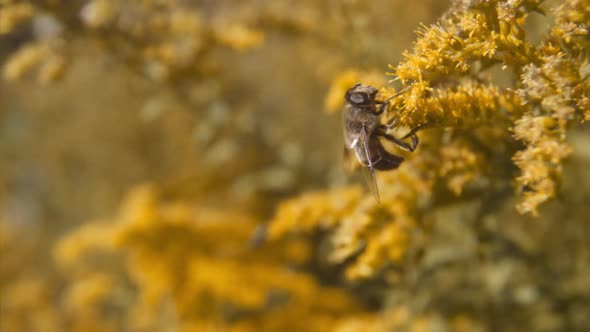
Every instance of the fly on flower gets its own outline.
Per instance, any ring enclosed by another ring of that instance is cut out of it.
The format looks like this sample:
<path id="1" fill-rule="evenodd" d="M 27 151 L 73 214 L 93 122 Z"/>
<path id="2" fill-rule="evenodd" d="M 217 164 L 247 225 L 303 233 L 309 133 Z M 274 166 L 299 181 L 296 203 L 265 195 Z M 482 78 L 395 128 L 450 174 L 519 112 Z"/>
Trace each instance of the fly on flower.
<path id="1" fill-rule="evenodd" d="M 419 142 L 416 133 L 422 126 L 413 129 L 407 134 L 400 138 L 395 137 L 388 132 L 396 127 L 396 121 L 385 125 L 380 120 L 389 100 L 383 101 L 376 100 L 377 88 L 365 85 L 357 84 L 346 92 L 345 98 L 346 104 L 343 117 L 344 122 L 345 158 L 352 150 L 358 162 L 363 165 L 362 170 L 370 190 L 379 203 L 380 197 L 375 172 L 397 169 L 404 159 L 400 156 L 388 152 L 379 139 L 384 138 L 398 146 L 402 149 L 411 152 L 415 150 Z M 405 142 L 410 137 L 411 142 Z"/>

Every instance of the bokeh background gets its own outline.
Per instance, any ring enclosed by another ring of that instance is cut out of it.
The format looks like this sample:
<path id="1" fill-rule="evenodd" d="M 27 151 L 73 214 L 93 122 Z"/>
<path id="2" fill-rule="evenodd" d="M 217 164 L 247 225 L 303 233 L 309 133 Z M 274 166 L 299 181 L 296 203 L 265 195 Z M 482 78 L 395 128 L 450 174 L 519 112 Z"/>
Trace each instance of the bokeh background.
<path id="1" fill-rule="evenodd" d="M 350 218 L 353 204 L 384 220 L 362 183 L 362 177 L 344 174 L 339 109 L 342 102 L 341 83 L 360 79 L 386 86 L 388 66 L 401 62 L 403 50 L 410 49 L 420 23 L 433 24 L 449 7 L 449 2 L 437 0 L 224 1 L 100 0 L 63 2 L 0 0 L 0 227 L 0 331 L 582 331 L 590 330 L 590 191 L 588 129 L 578 128 L 567 137 L 574 150 L 567 163 L 560 195 L 535 218 L 514 212 L 515 196 L 509 186 L 497 186 L 499 195 L 458 195 L 420 207 L 427 211 L 417 231 L 376 227 L 388 248 L 361 264 L 353 264 L 368 244 L 356 245 L 348 232 L 363 220 Z M 531 38 L 541 39 L 551 16 L 533 16 L 527 28 Z M 333 250 L 339 245 L 325 239 L 337 232 L 344 251 Z M 453 158 L 472 160 L 468 152 Z"/>

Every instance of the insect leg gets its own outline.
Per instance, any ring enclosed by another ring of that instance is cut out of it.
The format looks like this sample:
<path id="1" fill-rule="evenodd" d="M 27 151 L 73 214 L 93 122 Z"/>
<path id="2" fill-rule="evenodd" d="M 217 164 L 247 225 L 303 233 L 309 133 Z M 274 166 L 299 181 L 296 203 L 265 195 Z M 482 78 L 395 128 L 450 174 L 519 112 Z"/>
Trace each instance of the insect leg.
<path id="1" fill-rule="evenodd" d="M 408 133 L 401 138 L 399 138 L 403 140 L 411 136 L 415 136 L 416 132 L 417 132 L 428 125 L 430 123 L 426 122 L 428 123 L 421 124 L 414 128 Z"/>
<path id="2" fill-rule="evenodd" d="M 401 148 L 408 151 L 413 152 L 416 148 L 418 144 L 418 139 L 416 135 L 412 136 L 412 143 L 410 144 L 389 134 L 384 134 L 383 137 L 399 146 Z"/>
<path id="3" fill-rule="evenodd" d="M 397 97 L 402 94 L 408 90 L 408 88 L 404 88 L 406 89 L 403 89 L 392 96 L 391 96 L 384 101 L 376 101 L 375 103 L 381 106 L 377 109 L 375 114 L 377 115 L 381 115 L 384 111 L 386 106 L 388 105 L 390 100 Z"/>
<path id="4" fill-rule="evenodd" d="M 419 142 L 418 136 L 415 134 L 420 130 L 430 124 L 428 122 L 420 125 L 414 128 L 409 132 L 402 137 L 401 138 L 397 138 L 391 135 L 387 134 L 387 130 L 389 130 L 397 124 L 398 118 L 395 118 L 391 123 L 383 126 L 380 130 L 380 135 L 384 136 L 387 139 L 397 144 L 404 149 L 411 151 L 415 150 Z M 411 138 L 411 145 L 402 141 L 408 138 Z"/>
<path id="5" fill-rule="evenodd" d="M 388 100 L 384 101 L 375 101 L 375 104 L 380 105 L 378 109 L 375 112 L 376 115 L 380 115 L 384 112 L 386 107 L 388 103 L 389 98 Z"/>
<path id="6" fill-rule="evenodd" d="M 413 132 L 410 136 L 412 140 L 411 144 L 404 141 L 404 139 L 408 137 L 408 135 L 407 135 L 402 138 L 397 138 L 390 134 L 387 134 L 385 130 L 386 128 L 382 127 L 379 131 L 379 135 L 392 142 L 399 146 L 401 148 L 407 151 L 413 152 L 416 148 L 419 142 L 417 135 Z"/>

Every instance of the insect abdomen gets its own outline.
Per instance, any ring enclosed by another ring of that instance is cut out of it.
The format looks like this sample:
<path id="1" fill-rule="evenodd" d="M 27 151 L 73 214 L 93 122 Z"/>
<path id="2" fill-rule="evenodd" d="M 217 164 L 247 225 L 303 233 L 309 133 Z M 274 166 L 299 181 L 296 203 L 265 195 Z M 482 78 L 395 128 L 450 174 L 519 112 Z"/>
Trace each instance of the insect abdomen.
<path id="1" fill-rule="evenodd" d="M 404 161 L 404 158 L 393 154 L 389 153 L 377 139 L 370 141 L 369 146 L 369 155 L 371 160 L 370 163 L 367 159 L 367 155 L 364 150 L 360 147 L 355 147 L 355 153 L 358 159 L 363 165 L 367 167 L 371 167 L 376 170 L 382 171 L 391 170 L 398 168 L 400 164 Z"/>
<path id="2" fill-rule="evenodd" d="M 399 156 L 394 155 L 388 152 L 380 145 L 378 161 L 377 159 L 373 164 L 374 168 L 377 170 L 383 171 L 397 169 L 404 160 L 404 158 Z"/>

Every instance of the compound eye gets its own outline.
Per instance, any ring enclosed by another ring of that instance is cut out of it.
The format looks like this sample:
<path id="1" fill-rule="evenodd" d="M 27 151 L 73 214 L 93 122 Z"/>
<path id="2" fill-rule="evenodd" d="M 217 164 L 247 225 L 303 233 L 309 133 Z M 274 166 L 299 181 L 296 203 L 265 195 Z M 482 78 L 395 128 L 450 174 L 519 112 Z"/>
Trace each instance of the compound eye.
<path id="1" fill-rule="evenodd" d="M 353 93 L 350 97 L 351 102 L 355 103 L 356 104 L 363 104 L 368 102 L 366 94 L 362 93 Z"/>

